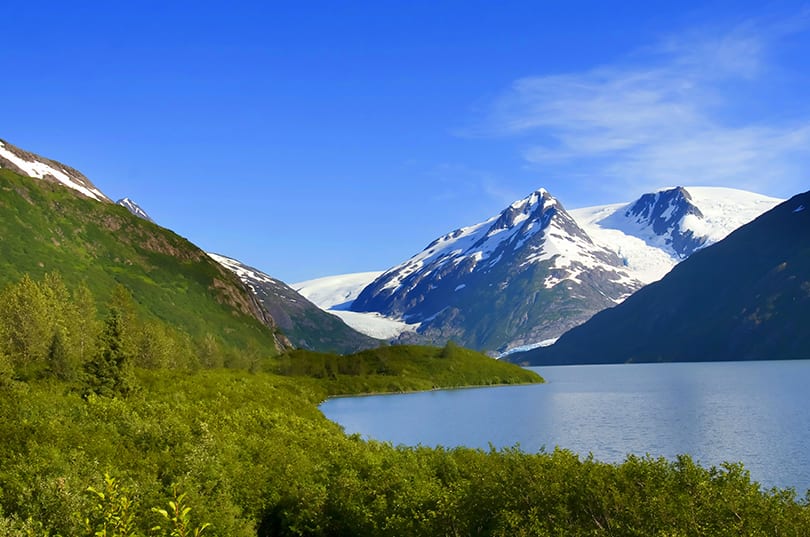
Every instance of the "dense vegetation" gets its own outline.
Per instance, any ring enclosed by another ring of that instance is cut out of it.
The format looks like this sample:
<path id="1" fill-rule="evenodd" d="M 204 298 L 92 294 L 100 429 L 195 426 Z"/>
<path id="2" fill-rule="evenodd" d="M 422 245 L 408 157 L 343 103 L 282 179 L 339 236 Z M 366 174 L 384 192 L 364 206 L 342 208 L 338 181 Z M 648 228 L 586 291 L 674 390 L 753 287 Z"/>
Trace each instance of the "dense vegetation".
<path id="1" fill-rule="evenodd" d="M 345 356 L 301 350 L 292 351 L 280 357 L 276 369 L 279 374 L 317 379 L 317 385 L 332 395 L 359 394 L 377 392 L 393 392 L 427 390 L 443 387 L 455 387 L 481 385 L 529 383 L 538 381 L 539 377 L 533 372 L 496 361 L 480 353 L 449 343 L 442 348 L 404 345 L 368 350 Z"/>
<path id="2" fill-rule="evenodd" d="M 86 287 L 69 288 L 53 273 L 39 281 L 26 277 L 2 291 L 2 313 L 0 319 L 0 536 L 273 535 L 802 535 L 810 532 L 810 509 L 790 491 L 761 491 L 739 465 L 704 470 L 684 456 L 674 461 L 632 457 L 620 465 L 603 464 L 562 450 L 532 455 L 513 449 L 498 451 L 395 446 L 344 435 L 338 426 L 325 419 L 315 406 L 329 394 L 418 389 L 450 385 L 539 380 L 531 373 L 460 348 L 389 347 L 345 357 L 298 350 L 280 358 L 266 355 L 235 363 L 241 369 L 227 369 L 192 358 L 200 350 L 184 336 L 189 349 L 154 355 L 145 352 L 146 332 L 175 346 L 179 336 L 168 327 L 139 317 L 126 290 L 118 287 L 109 303 L 96 314 Z M 16 336 L 16 329 L 40 315 L 39 333 L 53 333 L 47 346 Z M 82 343 L 76 336 L 93 325 L 95 337 Z"/>
<path id="3" fill-rule="evenodd" d="M 191 510 L 189 528 L 210 522 L 206 535 L 427 535 L 806 535 L 810 530 L 810 510 L 789 491 L 761 492 L 739 465 L 707 470 L 696 466 L 686 456 L 675 461 L 631 458 L 617 466 L 580 458 L 566 451 L 533 455 L 514 450 L 492 451 L 398 447 L 345 435 L 320 415 L 314 404 L 325 395 L 318 385 L 268 374 L 217 369 L 189 373 L 140 370 L 136 378 L 140 389 L 126 398 L 85 396 L 54 380 L 6 384 L 0 394 L 0 435 L 4 440 L 0 453 L 0 535 L 20 535 L 28 527 L 34 534 L 91 535 L 114 510 L 86 489 L 106 490 L 105 472 L 117 479 L 116 506 L 125 498 L 133 522 L 131 532 L 115 532 L 113 523 L 106 535 L 144 535 L 165 520 L 153 507 L 164 507 L 180 493 Z"/>

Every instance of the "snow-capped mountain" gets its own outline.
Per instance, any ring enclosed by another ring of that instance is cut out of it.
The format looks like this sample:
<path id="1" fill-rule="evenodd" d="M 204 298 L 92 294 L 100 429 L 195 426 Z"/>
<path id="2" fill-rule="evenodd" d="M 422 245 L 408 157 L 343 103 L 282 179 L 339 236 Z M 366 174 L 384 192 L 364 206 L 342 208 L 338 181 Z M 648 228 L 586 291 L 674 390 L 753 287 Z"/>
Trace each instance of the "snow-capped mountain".
<path id="1" fill-rule="evenodd" d="M 128 210 L 134 215 L 138 217 L 148 221 L 154 223 L 154 220 L 135 202 L 129 198 L 125 197 L 117 201 L 116 204 L 124 207 Z"/>
<path id="2" fill-rule="evenodd" d="M 694 203 L 689 192 L 682 187 L 676 188 L 645 194 L 636 201 L 603 222 L 610 227 L 630 229 L 634 231 L 633 235 L 643 238 L 649 243 L 659 244 L 661 249 L 681 259 L 685 258 L 706 244 L 707 236 L 696 232 L 696 228 L 700 228 L 704 215 Z"/>
<path id="3" fill-rule="evenodd" d="M 533 365 L 717 360 L 777 360 L 810 358 L 810 212 L 810 191 L 782 203 L 741 227 L 722 240 L 680 263 L 661 280 L 649 285 L 614 308 L 601 312 L 582 325 L 563 335 L 554 345 L 511 356 L 509 360 Z"/>
<path id="4" fill-rule="evenodd" d="M 207 254 L 221 265 L 237 275 L 290 340 L 296 347 L 319 351 L 345 353 L 349 353 L 379 346 L 381 341 L 365 335 L 353 329 L 337 317 L 324 311 L 282 281 L 276 279 L 257 269 L 246 265 L 235 259 L 212 253 Z"/>
<path id="5" fill-rule="evenodd" d="M 621 259 L 614 251 L 596 244 L 565 210 L 562 205 L 543 188 L 512 204 L 499 214 L 479 224 L 459 229 L 432 242 L 425 250 L 384 273 L 363 290 L 351 306 L 352 311 L 365 312 L 374 311 L 412 323 L 419 323 L 416 340 L 439 343 L 451 339 L 474 348 L 495 351 L 556 337 L 569 328 L 584 321 L 597 311 L 619 302 L 643 284 L 627 272 Z"/>
<path id="6" fill-rule="evenodd" d="M 99 201 L 113 202 L 98 189 L 80 172 L 70 167 L 60 163 L 20 149 L 5 141 L 0 139 L 0 168 L 4 168 L 29 177 L 44 180 L 63 185 L 86 197 Z"/>
<path id="7" fill-rule="evenodd" d="M 742 190 L 718 187 L 689 187 L 666 188 L 657 192 L 645 194 L 633 202 L 570 210 L 570 214 L 595 242 L 613 250 L 622 258 L 628 270 L 636 278 L 646 283 L 659 280 L 679 262 L 697 250 L 718 242 L 736 229 L 776 206 L 782 200 Z"/>

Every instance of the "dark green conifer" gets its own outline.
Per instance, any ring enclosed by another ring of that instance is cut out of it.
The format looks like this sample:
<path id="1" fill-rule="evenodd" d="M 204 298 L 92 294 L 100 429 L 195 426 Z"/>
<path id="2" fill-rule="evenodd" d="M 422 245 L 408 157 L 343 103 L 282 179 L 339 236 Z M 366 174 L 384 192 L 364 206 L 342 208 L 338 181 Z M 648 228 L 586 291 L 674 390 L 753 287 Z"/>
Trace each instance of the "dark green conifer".
<path id="1" fill-rule="evenodd" d="M 61 380 L 70 380 L 74 375 L 74 367 L 70 360 L 65 343 L 65 339 L 60 329 L 56 329 L 51 340 L 46 359 L 48 372 Z"/>
<path id="2" fill-rule="evenodd" d="M 132 389 L 131 361 L 122 341 L 123 324 L 120 312 L 115 308 L 111 308 L 108 316 L 104 323 L 104 328 L 99 340 L 98 348 L 95 354 L 85 365 L 86 381 L 86 395 L 93 393 L 103 396 L 127 395 Z"/>

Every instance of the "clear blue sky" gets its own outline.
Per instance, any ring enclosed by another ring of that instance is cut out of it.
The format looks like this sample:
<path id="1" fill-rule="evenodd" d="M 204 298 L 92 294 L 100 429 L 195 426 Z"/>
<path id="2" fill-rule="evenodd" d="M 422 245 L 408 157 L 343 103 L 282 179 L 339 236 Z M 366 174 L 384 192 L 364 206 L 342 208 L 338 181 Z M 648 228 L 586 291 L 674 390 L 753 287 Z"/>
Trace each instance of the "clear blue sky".
<path id="1" fill-rule="evenodd" d="M 237 258 L 288 282 L 339 273 L 386 269 L 416 253 L 440 234 L 487 218 L 537 188 L 545 187 L 569 208 L 629 200 L 652 188 L 677 184 L 736 186 L 783 198 L 809 188 L 810 137 L 810 5 L 799 2 L 462 1 L 278 2 L 31 2 L 4 5 L 0 138 L 81 169 L 109 197 L 133 197 L 158 221 L 206 249 Z"/>

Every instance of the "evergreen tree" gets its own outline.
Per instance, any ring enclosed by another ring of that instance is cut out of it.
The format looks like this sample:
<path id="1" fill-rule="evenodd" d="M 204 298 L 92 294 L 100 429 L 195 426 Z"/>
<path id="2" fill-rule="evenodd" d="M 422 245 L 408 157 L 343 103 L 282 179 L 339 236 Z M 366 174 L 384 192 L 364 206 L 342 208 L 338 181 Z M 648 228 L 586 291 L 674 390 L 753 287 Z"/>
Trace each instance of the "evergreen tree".
<path id="1" fill-rule="evenodd" d="M 130 291 L 123 284 L 119 284 L 114 287 L 108 306 L 110 309 L 114 309 L 119 313 L 121 323 L 120 332 L 121 344 L 125 353 L 131 356 L 136 356 L 139 337 L 142 331 L 141 322 L 138 315 L 136 302 Z"/>
<path id="2" fill-rule="evenodd" d="M 48 322 L 50 327 L 62 330 L 66 330 L 67 320 L 74 315 L 73 306 L 70 294 L 61 276 L 58 272 L 50 272 L 45 275 L 43 279 L 39 284 L 47 312 Z"/>
<path id="3" fill-rule="evenodd" d="M 103 329 L 95 355 L 85 364 L 86 384 L 85 395 L 92 393 L 104 396 L 127 395 L 133 387 L 130 357 L 124 347 L 122 335 L 123 326 L 121 314 L 116 308 L 111 308 Z"/>
<path id="4" fill-rule="evenodd" d="M 47 366 L 49 373 L 61 380 L 70 380 L 74 377 L 75 371 L 74 366 L 69 356 L 62 330 L 57 328 L 54 332 L 49 348 L 47 356 Z"/>

